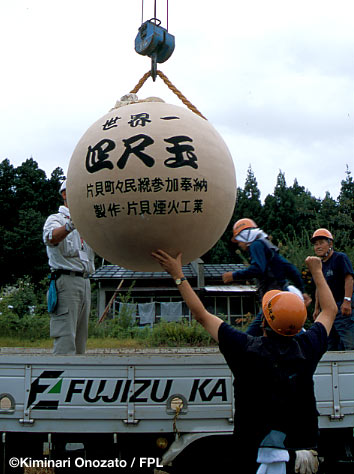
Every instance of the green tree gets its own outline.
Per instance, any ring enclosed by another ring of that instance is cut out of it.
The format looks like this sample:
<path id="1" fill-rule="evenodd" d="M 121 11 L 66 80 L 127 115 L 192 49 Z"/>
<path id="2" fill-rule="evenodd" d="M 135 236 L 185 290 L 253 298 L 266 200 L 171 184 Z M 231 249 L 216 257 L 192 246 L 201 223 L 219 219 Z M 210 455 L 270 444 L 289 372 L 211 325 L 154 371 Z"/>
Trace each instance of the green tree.
<path id="1" fill-rule="evenodd" d="M 338 250 L 345 251 L 352 248 L 352 244 L 354 237 L 354 183 L 349 169 L 347 166 L 346 173 L 346 178 L 341 181 L 341 186 L 340 193 L 337 199 L 332 198 L 329 192 L 326 193 L 325 198 L 321 201 L 319 210 L 316 215 L 316 219 L 311 231 L 313 232 L 315 229 L 325 227 L 333 234 L 335 247 Z"/>
<path id="2" fill-rule="evenodd" d="M 265 200 L 262 210 L 262 220 L 264 224 L 264 229 L 268 234 L 272 236 L 275 242 L 281 241 L 287 234 L 292 235 L 295 233 L 296 225 L 296 218 L 294 217 L 295 209 L 295 197 L 292 191 L 287 187 L 286 182 L 285 175 L 280 169 L 273 195 L 268 195 Z"/>
<path id="3" fill-rule="evenodd" d="M 0 164 L 0 211 L 1 223 L 0 248 L 1 252 L 0 259 L 0 285 L 14 282 L 25 275 L 31 275 L 34 281 L 40 281 L 48 271 L 46 254 L 44 245 L 42 241 L 42 231 L 44 222 L 47 216 L 56 211 L 61 200 L 58 191 L 60 184 L 63 179 L 63 171 L 59 168 L 54 170 L 49 181 L 44 171 L 38 168 L 38 164 L 31 157 L 15 169 L 7 159 Z"/>
<path id="4" fill-rule="evenodd" d="M 312 232 L 319 228 L 327 228 L 332 231 L 337 228 L 337 217 L 339 210 L 337 201 L 332 198 L 329 192 L 326 192 L 325 198 L 321 202 L 319 211 L 316 217 L 316 221 L 311 231 Z"/>
<path id="5" fill-rule="evenodd" d="M 8 159 L 4 159 L 0 164 L 0 222 L 2 227 L 13 224 L 15 221 L 14 207 L 15 201 L 15 189 L 14 185 L 15 175 L 15 170 Z"/>
<path id="6" fill-rule="evenodd" d="M 21 208 L 18 213 L 18 221 L 12 230 L 8 230 L 5 235 L 6 237 L 6 246 L 10 257 L 11 254 L 11 274 L 10 282 L 24 275 L 31 275 L 33 281 L 40 281 L 48 271 L 46 251 L 42 239 L 42 233 L 45 216 L 42 216 L 40 212 L 34 209 L 23 210 Z"/>
<path id="7" fill-rule="evenodd" d="M 235 210 L 233 217 L 233 223 L 241 218 L 248 217 L 252 219 L 259 225 L 260 225 L 259 221 L 261 217 L 262 206 L 260 198 L 260 192 L 256 178 L 250 165 L 249 166 L 246 177 L 244 189 L 239 189 Z"/>
<path id="8" fill-rule="evenodd" d="M 202 258 L 207 263 L 243 263 L 239 255 L 234 252 L 238 249 L 231 241 L 233 225 L 239 219 L 245 217 L 249 217 L 253 219 L 258 223 L 260 217 L 262 206 L 260 199 L 260 193 L 256 179 L 251 167 L 249 166 L 246 177 L 244 189 L 240 188 L 237 189 L 236 202 L 232 217 L 229 222 L 225 231 L 219 240 L 212 249 L 207 252 Z"/>
<path id="9" fill-rule="evenodd" d="M 217 242 L 202 258 L 205 263 L 215 264 L 228 263 L 232 262 L 229 251 L 228 246 L 225 241 L 221 237 Z"/>
<path id="10" fill-rule="evenodd" d="M 2 273 L 8 266 L 6 238 L 6 230 L 14 225 L 16 221 L 15 204 L 15 195 L 14 184 L 15 170 L 7 158 L 0 163 L 0 272 Z M 0 285 L 5 282 L 0 279 Z"/>
<path id="11" fill-rule="evenodd" d="M 321 206 L 321 201 L 313 196 L 312 197 L 311 193 L 302 186 L 300 186 L 296 178 L 295 178 L 293 186 L 288 189 L 294 195 L 294 207 L 292 215 L 292 225 L 295 230 L 295 234 L 299 237 L 303 238 L 303 233 L 309 235 L 316 222 L 318 213 Z M 288 237 L 292 237 L 289 233 Z"/>
<path id="12" fill-rule="evenodd" d="M 49 180 L 47 179 L 44 185 L 44 194 L 46 197 L 46 207 L 44 211 L 44 214 L 46 217 L 58 211 L 59 206 L 63 204 L 62 198 L 59 192 L 60 187 L 65 178 L 62 168 L 58 167 L 53 170 L 53 171 Z"/>
<path id="13" fill-rule="evenodd" d="M 338 208 L 339 212 L 338 219 L 338 230 L 336 238 L 336 244 L 343 249 L 348 246 L 351 246 L 354 239 L 354 181 L 347 164 L 346 173 L 346 178 L 341 181 L 341 186 L 340 193 L 338 197 Z"/>

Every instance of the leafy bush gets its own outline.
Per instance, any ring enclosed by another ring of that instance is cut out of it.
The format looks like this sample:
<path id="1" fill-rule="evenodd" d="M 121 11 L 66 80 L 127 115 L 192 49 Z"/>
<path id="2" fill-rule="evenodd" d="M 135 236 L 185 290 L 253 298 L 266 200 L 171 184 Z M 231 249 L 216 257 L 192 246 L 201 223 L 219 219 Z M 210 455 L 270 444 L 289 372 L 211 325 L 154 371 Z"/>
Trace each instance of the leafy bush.
<path id="1" fill-rule="evenodd" d="M 4 310 L 6 311 L 1 311 L 0 318 L 0 332 L 2 336 L 5 336 L 18 337 L 19 333 L 19 329 L 20 319 L 15 313 L 10 310 Z"/>
<path id="2" fill-rule="evenodd" d="M 91 338 L 102 338 L 109 337 L 109 327 L 108 325 L 109 321 L 104 321 L 100 324 L 98 324 L 98 321 L 96 312 L 92 309 L 91 312 L 89 320 L 88 331 L 88 337 Z"/>
<path id="3" fill-rule="evenodd" d="M 29 277 L 27 276 L 16 281 L 16 284 L 12 286 L 7 285 L 0 291 L 0 311 L 3 312 L 9 309 L 20 318 L 27 314 L 33 313 L 37 303 L 37 299 L 34 286 Z"/>
<path id="4" fill-rule="evenodd" d="M 124 319 L 116 318 L 108 321 L 107 324 L 109 332 L 110 337 L 112 337 L 120 339 L 125 339 L 131 337 L 132 337 L 133 331 L 133 326 L 131 322 L 126 319 L 124 314 Z"/>
<path id="5" fill-rule="evenodd" d="M 19 325 L 17 333 L 22 339 L 33 341 L 40 339 L 46 339 L 50 337 L 50 317 L 48 313 L 41 315 L 34 315 L 30 314 L 26 315 L 19 321 Z"/>
<path id="6" fill-rule="evenodd" d="M 11 286 L 7 285 L 0 292 L 0 333 L 2 336 L 17 337 L 29 340 L 43 339 L 49 337 L 49 325 L 50 317 L 46 310 L 45 297 L 45 290 L 43 295 L 42 287 L 36 294 L 35 287 L 28 276 L 17 281 L 15 285 Z"/>
<path id="7" fill-rule="evenodd" d="M 34 340 L 45 339 L 49 337 L 49 331 L 50 319 L 49 315 L 38 315 L 28 314 L 21 318 L 12 311 L 5 311 L 0 316 L 0 335 L 7 337 L 11 337 L 34 341 Z"/>
<path id="8" fill-rule="evenodd" d="M 162 321 L 156 324 L 152 328 L 148 325 L 144 327 L 140 327 L 135 324 L 125 327 L 118 318 L 104 321 L 101 325 L 97 325 L 97 320 L 91 319 L 89 327 L 89 337 L 92 338 L 96 337 L 101 339 L 108 338 L 114 338 L 120 340 L 133 340 L 137 343 L 152 347 L 160 347 L 165 346 L 169 347 L 184 346 L 202 346 L 215 344 L 214 342 L 202 326 L 194 320 L 190 323 L 188 321 L 178 322 L 170 322 Z"/>

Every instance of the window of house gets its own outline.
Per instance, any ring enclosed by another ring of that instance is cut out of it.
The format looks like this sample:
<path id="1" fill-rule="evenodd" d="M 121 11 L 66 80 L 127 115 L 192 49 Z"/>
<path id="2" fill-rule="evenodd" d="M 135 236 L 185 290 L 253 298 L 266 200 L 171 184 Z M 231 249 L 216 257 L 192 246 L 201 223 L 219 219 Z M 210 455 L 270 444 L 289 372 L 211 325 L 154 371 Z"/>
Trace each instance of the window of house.
<path id="1" fill-rule="evenodd" d="M 230 315 L 233 316 L 238 316 L 242 314 L 242 297 L 240 296 L 236 297 L 230 297 Z"/>
<path id="2" fill-rule="evenodd" d="M 213 314 L 215 314 L 215 298 L 213 297 L 204 297 L 203 296 L 202 301 L 207 311 Z"/>
<path id="3" fill-rule="evenodd" d="M 256 311 L 255 302 L 255 301 L 254 297 L 250 296 L 244 296 L 242 297 L 243 309 L 243 315 L 250 313 L 254 315 Z"/>
<path id="4" fill-rule="evenodd" d="M 220 316 L 223 315 L 227 317 L 228 317 L 227 297 L 215 297 L 216 313 L 216 315 Z"/>
<path id="5" fill-rule="evenodd" d="M 149 303 L 153 301 L 154 300 L 150 297 L 133 297 L 132 300 L 132 302 L 140 304 L 145 303 Z"/>

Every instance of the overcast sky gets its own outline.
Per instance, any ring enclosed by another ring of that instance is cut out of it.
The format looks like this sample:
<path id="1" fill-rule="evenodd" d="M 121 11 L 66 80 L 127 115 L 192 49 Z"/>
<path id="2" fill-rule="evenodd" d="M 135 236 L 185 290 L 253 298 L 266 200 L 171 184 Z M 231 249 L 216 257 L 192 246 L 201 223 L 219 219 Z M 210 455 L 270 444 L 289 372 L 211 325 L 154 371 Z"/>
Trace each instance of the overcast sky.
<path id="1" fill-rule="evenodd" d="M 287 184 L 291 185 L 295 178 L 316 197 L 323 198 L 327 190 L 335 199 L 339 193 L 341 180 L 345 178 L 346 163 L 354 175 L 354 5 L 352 0 L 299 0 L 295 1 L 281 0 L 169 0 L 169 32 L 176 36 L 176 48 L 170 59 L 159 67 L 171 81 L 208 119 L 224 138 L 234 159 L 238 185 L 243 188 L 248 166 L 252 166 L 263 199 L 273 192 L 279 170 L 285 172 Z M 89 126 L 113 107 L 116 100 L 132 89 L 145 72 L 150 69 L 150 59 L 134 52 L 134 41 L 142 19 L 141 0 L 9 0 L 1 2 L 0 15 L 2 22 L 0 33 L 1 54 L 0 121 L 0 161 L 6 158 L 16 167 L 31 156 L 49 176 L 58 165 L 67 171 L 71 155 L 77 143 Z M 152 95 L 185 107 L 158 77 L 154 84 L 150 78 L 138 94 L 141 99 Z M 166 27 L 166 0 L 157 0 L 157 16 Z M 153 0 L 144 0 L 144 20 L 153 17 Z"/>

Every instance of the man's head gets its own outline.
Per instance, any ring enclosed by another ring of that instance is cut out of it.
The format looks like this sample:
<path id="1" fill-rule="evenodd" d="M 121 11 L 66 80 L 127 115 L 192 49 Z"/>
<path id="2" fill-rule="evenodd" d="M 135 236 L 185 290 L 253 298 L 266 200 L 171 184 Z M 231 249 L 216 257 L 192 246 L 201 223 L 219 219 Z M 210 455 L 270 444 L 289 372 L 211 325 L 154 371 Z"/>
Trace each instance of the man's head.
<path id="1" fill-rule="evenodd" d="M 257 224 L 251 219 L 247 218 L 243 218 L 237 221 L 236 221 L 233 227 L 233 236 L 231 240 L 232 242 L 237 243 L 242 250 L 246 250 L 248 245 L 247 242 L 247 231 L 250 231 L 252 229 L 257 229 Z"/>
<path id="2" fill-rule="evenodd" d="M 66 180 L 64 180 L 59 190 L 59 193 L 62 197 L 65 204 L 66 202 Z"/>
<path id="3" fill-rule="evenodd" d="M 59 192 L 61 195 L 63 191 L 66 191 L 66 180 L 64 180 L 61 185 L 59 191 Z"/>
<path id="4" fill-rule="evenodd" d="M 323 259 L 325 259 L 330 255 L 333 250 L 333 236 L 326 228 L 321 228 L 316 230 L 310 240 L 314 247 L 315 255 Z"/>
<path id="5" fill-rule="evenodd" d="M 303 300 L 297 295 L 289 291 L 271 290 L 264 294 L 262 301 L 262 309 L 266 324 L 277 334 L 283 336 L 293 336 L 300 332 L 307 318 L 307 311 Z"/>
<path id="6" fill-rule="evenodd" d="M 64 207 L 65 205 L 67 208 L 68 204 L 66 198 L 66 178 L 61 184 L 59 191 L 59 193 L 63 199 L 64 203 Z"/>

